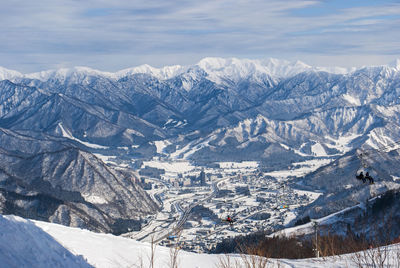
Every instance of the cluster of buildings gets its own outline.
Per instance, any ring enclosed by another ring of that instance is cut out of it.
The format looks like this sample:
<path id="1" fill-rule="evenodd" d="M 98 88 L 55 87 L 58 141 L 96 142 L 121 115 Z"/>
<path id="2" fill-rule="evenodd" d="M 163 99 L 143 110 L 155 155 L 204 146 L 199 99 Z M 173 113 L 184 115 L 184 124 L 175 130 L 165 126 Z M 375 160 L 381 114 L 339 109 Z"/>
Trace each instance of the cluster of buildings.
<path id="1" fill-rule="evenodd" d="M 157 179 L 162 180 L 176 188 L 183 187 L 207 186 L 210 181 L 210 177 L 206 175 L 205 171 L 202 170 L 196 175 L 193 174 L 184 176 L 181 172 L 175 177 L 171 177 L 165 176 L 165 170 L 147 166 L 138 172 L 140 176 L 140 181 L 143 187 L 147 190 L 151 189 L 152 180 Z"/>
<path id="2" fill-rule="evenodd" d="M 291 208 L 299 204 L 304 204 L 311 201 L 308 196 L 299 194 L 292 189 L 273 177 L 265 176 L 258 170 L 244 170 L 224 172 L 221 168 L 208 168 L 185 174 L 180 173 L 175 176 L 170 176 L 162 169 L 146 167 L 139 172 L 141 179 L 141 183 L 148 186 L 153 184 L 153 189 L 157 184 L 150 180 L 155 178 L 170 186 L 163 188 L 162 198 L 165 205 L 169 199 L 171 207 L 162 213 L 170 213 L 174 219 L 179 219 L 183 212 L 192 204 L 199 203 L 206 208 L 209 214 L 193 218 L 190 214 L 179 237 L 179 243 L 181 248 L 198 252 L 208 252 L 224 239 L 239 235 L 243 235 L 276 227 L 283 226 L 287 221 Z M 177 243 L 176 238 L 163 239 L 161 244 L 170 245 Z M 232 217 L 234 221 L 232 225 L 226 222 L 226 216 Z M 213 197 L 208 199 L 204 197 L 212 193 Z"/>

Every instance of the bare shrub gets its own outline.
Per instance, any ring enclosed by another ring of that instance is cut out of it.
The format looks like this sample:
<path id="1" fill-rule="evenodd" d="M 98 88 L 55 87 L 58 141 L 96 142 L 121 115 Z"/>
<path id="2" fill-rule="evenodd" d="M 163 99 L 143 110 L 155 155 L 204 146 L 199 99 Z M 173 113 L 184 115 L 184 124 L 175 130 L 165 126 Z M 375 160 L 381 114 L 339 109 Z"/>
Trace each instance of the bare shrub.
<path id="1" fill-rule="evenodd" d="M 155 262 L 155 252 L 157 244 L 155 243 L 154 236 L 152 236 L 151 241 L 150 250 L 151 248 L 149 259 L 149 267 L 151 268 L 155 268 L 154 264 Z"/>
<path id="2" fill-rule="evenodd" d="M 387 246 L 393 244 L 394 241 L 391 241 L 390 237 L 391 231 L 392 221 L 388 220 L 383 228 L 380 228 L 376 225 L 369 229 L 369 232 L 373 234 L 371 237 L 367 238 L 363 235 L 363 240 L 359 244 L 363 248 L 360 250 L 354 250 L 351 259 L 354 265 L 361 268 L 362 267 L 382 268 L 385 267 L 395 267 L 400 268 L 400 249 L 399 244 Z"/>
<path id="3" fill-rule="evenodd" d="M 371 248 L 361 251 L 353 253 L 351 259 L 354 265 L 361 268 L 364 267 L 380 268 L 389 267 L 399 267 L 399 261 L 391 258 L 390 253 L 390 249 L 386 246 L 382 246 L 384 247 Z M 397 266 L 394 266 L 395 262 L 397 262 Z"/>
<path id="4" fill-rule="evenodd" d="M 239 268 L 241 267 L 239 262 L 236 260 L 234 261 L 232 260 L 230 255 L 226 254 L 222 255 L 224 256 L 219 257 L 219 262 L 218 260 L 217 268 Z"/>
<path id="5" fill-rule="evenodd" d="M 180 247 L 179 244 L 175 244 L 175 245 L 170 247 L 170 254 L 169 267 L 172 268 L 178 268 L 179 264 L 178 256 L 180 251 Z"/>
<path id="6" fill-rule="evenodd" d="M 181 231 L 179 231 L 177 235 L 177 238 L 174 245 L 170 244 L 170 248 L 169 257 L 170 255 L 169 263 L 169 267 L 172 268 L 178 268 L 179 266 L 179 261 L 178 256 L 181 249 L 180 239 L 181 237 Z"/>
<path id="7" fill-rule="evenodd" d="M 269 258 L 280 258 L 297 259 L 313 257 L 314 256 L 313 249 L 311 241 L 304 239 L 293 237 L 273 237 L 269 238 L 266 238 L 255 247 L 259 248 L 258 253 L 262 256 Z"/>
<path id="8" fill-rule="evenodd" d="M 257 246 L 251 246 L 251 247 L 239 245 L 240 255 L 240 260 L 236 259 L 233 261 L 230 255 L 225 254 L 224 256 L 219 258 L 219 262 L 217 266 L 219 268 L 264 268 L 268 267 L 268 258 L 261 256 L 265 253 L 261 247 Z"/>
<path id="9" fill-rule="evenodd" d="M 135 264 L 131 267 L 140 268 L 144 268 L 143 258 L 141 254 L 138 258 L 137 263 L 139 264 Z"/>
<path id="10" fill-rule="evenodd" d="M 241 252 L 246 252 L 246 254 L 242 253 L 240 255 L 245 268 L 266 268 L 268 263 L 268 258 L 269 257 L 265 256 L 265 253 L 261 247 L 247 247 L 241 249 Z"/>
<path id="11" fill-rule="evenodd" d="M 363 236 L 359 237 L 352 234 L 348 234 L 347 236 L 343 236 L 329 233 L 319 237 L 319 243 L 318 247 L 320 252 L 320 257 L 336 256 L 357 251 L 368 248 L 368 244 Z"/>
<path id="12" fill-rule="evenodd" d="M 232 259 L 230 255 L 225 254 L 224 256 L 219 258 L 219 263 L 217 264 L 217 268 L 267 268 L 268 266 L 268 259 L 264 257 L 262 257 L 255 255 L 240 254 L 241 260 L 241 261 L 237 259 L 233 260 Z"/>

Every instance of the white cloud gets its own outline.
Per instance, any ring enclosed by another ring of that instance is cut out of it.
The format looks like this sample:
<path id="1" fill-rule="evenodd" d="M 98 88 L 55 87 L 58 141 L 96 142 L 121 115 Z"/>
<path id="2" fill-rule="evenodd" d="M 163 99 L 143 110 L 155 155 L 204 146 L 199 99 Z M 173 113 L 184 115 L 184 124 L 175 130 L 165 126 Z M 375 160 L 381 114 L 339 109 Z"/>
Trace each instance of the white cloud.
<path id="1" fill-rule="evenodd" d="M 95 68 L 114 70 L 144 63 L 160 66 L 166 64 L 187 64 L 206 56 L 231 56 L 256 58 L 273 57 L 293 59 L 300 56 L 305 62 L 316 61 L 318 65 L 328 65 L 337 61 L 333 60 L 318 63 L 318 59 L 328 59 L 335 56 L 353 55 L 353 59 L 342 60 L 346 65 L 357 64 L 362 56 L 370 58 L 372 63 L 386 60 L 389 56 L 400 57 L 399 46 L 399 29 L 400 5 L 383 1 L 379 5 L 353 7 L 349 4 L 331 11 L 325 10 L 324 14 L 298 15 L 295 11 L 307 11 L 313 8 L 324 8 L 325 1 L 309 0 L 246 0 L 163 1 L 159 0 L 139 1 L 116 0 L 112 1 L 98 0 L 79 1 L 75 0 L 43 1 L 14 0 L 3 3 L 0 12 L 0 65 L 24 71 L 33 71 L 44 68 L 55 68 L 58 64 L 69 65 L 88 65 Z"/>

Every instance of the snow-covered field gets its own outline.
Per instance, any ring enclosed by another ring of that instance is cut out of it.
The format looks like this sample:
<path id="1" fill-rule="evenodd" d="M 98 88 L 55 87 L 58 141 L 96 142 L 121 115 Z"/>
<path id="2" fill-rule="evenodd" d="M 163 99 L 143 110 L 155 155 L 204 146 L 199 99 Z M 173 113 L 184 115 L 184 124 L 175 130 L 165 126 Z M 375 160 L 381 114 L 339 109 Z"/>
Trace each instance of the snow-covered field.
<path id="1" fill-rule="evenodd" d="M 151 244 L 106 234 L 95 233 L 85 230 L 43 222 L 26 220 L 15 216 L 0 216 L 0 267 L 105 267 L 109 268 L 116 267 L 149 267 L 151 254 Z M 338 267 L 355 267 L 353 255 L 345 255 L 340 257 L 330 258 L 319 258 L 299 260 L 269 260 L 270 267 L 298 267 L 302 268 L 317 267 Z M 209 268 L 214 267 L 219 268 L 219 261 L 230 259 L 231 263 L 237 262 L 242 263 L 243 257 L 236 255 L 219 255 L 201 254 L 179 251 L 178 256 L 178 267 L 191 268 L 199 267 Z M 171 249 L 166 247 L 156 246 L 154 253 L 154 267 L 171 267 Z M 393 259 L 398 257 L 399 245 L 393 245 L 389 247 L 393 264 L 397 261 Z"/>
<path id="2" fill-rule="evenodd" d="M 183 160 L 179 161 L 167 161 L 154 160 L 150 161 L 145 161 L 143 162 L 143 166 L 147 166 L 156 168 L 163 169 L 167 172 L 174 173 L 182 173 L 191 171 L 195 169 L 196 167 L 194 166 L 188 161 Z"/>
<path id="3" fill-rule="evenodd" d="M 299 177 L 303 176 L 318 169 L 320 167 L 329 164 L 333 160 L 328 158 L 326 159 L 317 159 L 300 162 L 293 163 L 291 169 L 287 169 L 274 171 L 265 173 L 265 175 L 266 175 L 278 178 L 286 178 L 290 176 L 294 176 Z"/>
<path id="4" fill-rule="evenodd" d="M 80 140 L 79 139 L 74 137 L 70 132 L 63 127 L 62 123 L 59 123 L 58 126 L 61 131 L 62 136 L 69 139 L 76 141 L 90 148 L 97 149 L 108 149 L 109 147 L 104 146 L 87 142 Z"/>
<path id="5" fill-rule="evenodd" d="M 218 163 L 220 167 L 220 168 L 227 169 L 231 168 L 236 169 L 245 169 L 258 168 L 259 164 L 258 162 L 254 161 L 244 161 L 242 162 L 220 162 Z"/>

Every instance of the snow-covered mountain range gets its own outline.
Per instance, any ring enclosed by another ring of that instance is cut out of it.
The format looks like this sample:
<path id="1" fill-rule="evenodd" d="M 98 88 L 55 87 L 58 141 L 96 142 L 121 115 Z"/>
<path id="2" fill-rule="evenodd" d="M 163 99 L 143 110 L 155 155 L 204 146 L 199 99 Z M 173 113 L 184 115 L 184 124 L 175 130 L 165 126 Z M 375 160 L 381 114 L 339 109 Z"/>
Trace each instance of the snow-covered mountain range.
<path id="1" fill-rule="evenodd" d="M 160 68 L 156 68 L 146 64 L 140 66 L 124 69 L 113 73 L 101 71 L 86 67 L 63 68 L 56 70 L 50 70 L 33 73 L 23 74 L 17 71 L 11 70 L 1 67 L 0 70 L 0 79 L 24 78 L 37 79 L 45 81 L 51 78 L 65 79 L 70 76 L 78 75 L 91 76 L 101 76 L 113 79 L 117 79 L 136 74 L 147 74 L 155 77 L 161 80 L 167 80 L 194 69 L 201 69 L 216 80 L 217 77 L 222 78 L 230 77 L 232 79 L 240 80 L 241 78 L 261 74 L 265 74 L 276 77 L 289 77 L 305 71 L 324 71 L 332 73 L 344 74 L 356 70 L 356 68 L 326 67 L 314 67 L 306 64 L 300 61 L 292 62 L 284 60 L 274 59 L 254 60 L 231 58 L 213 58 L 209 57 L 203 59 L 193 66 L 183 66 L 179 65 L 167 66 Z M 396 67 L 396 61 L 389 66 Z"/>
<path id="2" fill-rule="evenodd" d="M 352 156 L 356 158 L 362 148 L 379 150 L 379 161 L 370 161 L 371 168 L 391 161 L 387 154 L 399 148 L 400 134 L 400 60 L 385 66 L 354 68 L 333 68 L 313 67 L 301 62 L 290 62 L 276 59 L 260 60 L 205 58 L 195 65 L 158 68 L 145 65 L 112 73 L 79 67 L 26 74 L 0 68 L 0 127 L 1 133 L 0 154 L 2 161 L 0 168 L 1 211 L 21 211 L 21 200 L 29 200 L 31 191 L 54 198 L 59 193 L 67 193 L 45 213 L 44 220 L 57 220 L 72 226 L 74 221 L 64 215 L 75 215 L 84 223 L 82 211 L 96 210 L 89 218 L 97 220 L 92 229 L 107 216 L 111 218 L 103 227 L 109 231 L 118 220 L 132 218 L 132 215 L 149 213 L 157 208 L 134 181 L 127 182 L 127 177 L 135 176 L 109 169 L 93 153 L 116 156 L 118 160 L 131 159 L 149 159 L 155 156 L 178 159 L 184 158 L 199 163 L 251 160 L 260 162 L 264 171 L 286 168 L 296 162 L 323 158 L 331 161 L 331 172 L 338 170 L 332 165 Z M 393 165 L 389 172 L 375 171 L 382 180 L 392 180 L 400 175 Z M 360 160 L 357 165 L 348 163 L 344 176 L 352 176 L 365 161 Z M 113 189 L 108 201 L 95 198 L 105 189 Z M 316 182 L 321 170 L 317 170 L 303 186 L 307 187 Z M 63 213 L 66 202 L 76 202 L 79 198 L 79 209 L 70 207 Z M 136 206 L 125 196 L 135 194 L 142 203 Z M 109 206 L 105 203 L 117 203 L 117 207 Z M 314 186 L 326 189 L 326 184 Z M 162 142 L 165 146 L 157 147 Z"/>

